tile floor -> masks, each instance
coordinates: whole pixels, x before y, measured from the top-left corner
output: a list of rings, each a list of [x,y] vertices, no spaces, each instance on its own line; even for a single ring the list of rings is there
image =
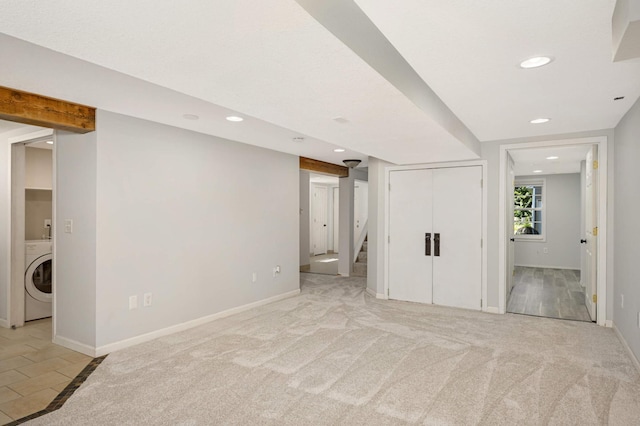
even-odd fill
[[[84,368],[93,358],[52,343],[51,318],[29,322],[23,327],[15,330],[0,328],[0,425],[6,424],[46,408],[54,399]]]
[[[304,272],[320,274],[333,275],[338,275],[338,253],[334,254],[328,254],[313,256],[310,259],[310,265],[304,265],[300,267],[300,272]]]
[[[583,321],[592,321],[584,303],[585,298],[584,291],[580,283],[580,271],[544,268],[516,267],[514,279],[515,283],[511,293],[507,308],[507,312],[553,318]]]

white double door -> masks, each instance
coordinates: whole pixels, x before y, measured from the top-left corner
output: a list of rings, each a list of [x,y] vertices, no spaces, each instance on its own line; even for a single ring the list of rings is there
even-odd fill
[[[390,171],[389,273],[389,298],[400,300],[481,310],[482,262],[482,171],[480,166]]]

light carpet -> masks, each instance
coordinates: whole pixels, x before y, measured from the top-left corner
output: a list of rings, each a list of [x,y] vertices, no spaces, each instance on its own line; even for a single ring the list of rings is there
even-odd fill
[[[111,354],[60,410],[28,423],[32,425],[136,425],[157,424],[186,425],[229,424],[258,425],[319,425],[324,424],[369,425],[419,424],[436,425],[640,425],[640,376],[612,330],[585,323],[512,315],[497,315],[411,303],[377,300],[364,293],[365,279],[301,274],[302,295]]]

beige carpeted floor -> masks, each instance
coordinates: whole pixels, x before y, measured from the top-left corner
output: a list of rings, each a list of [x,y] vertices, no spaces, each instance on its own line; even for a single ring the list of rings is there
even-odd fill
[[[111,354],[60,410],[29,423],[35,425],[139,425],[154,424],[187,425],[230,424],[261,425],[310,425],[329,424],[362,425],[426,424],[433,425],[593,425],[640,425],[640,376],[612,330],[587,323],[512,315],[495,315],[401,302],[376,300],[364,294],[364,279],[302,274],[302,295]]]

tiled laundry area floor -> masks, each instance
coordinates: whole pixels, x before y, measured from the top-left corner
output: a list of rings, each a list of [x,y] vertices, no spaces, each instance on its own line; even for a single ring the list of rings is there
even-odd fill
[[[58,395],[89,363],[93,358],[52,343],[52,327],[51,318],[29,322],[23,327],[13,330],[0,327],[0,426],[45,409]]]

